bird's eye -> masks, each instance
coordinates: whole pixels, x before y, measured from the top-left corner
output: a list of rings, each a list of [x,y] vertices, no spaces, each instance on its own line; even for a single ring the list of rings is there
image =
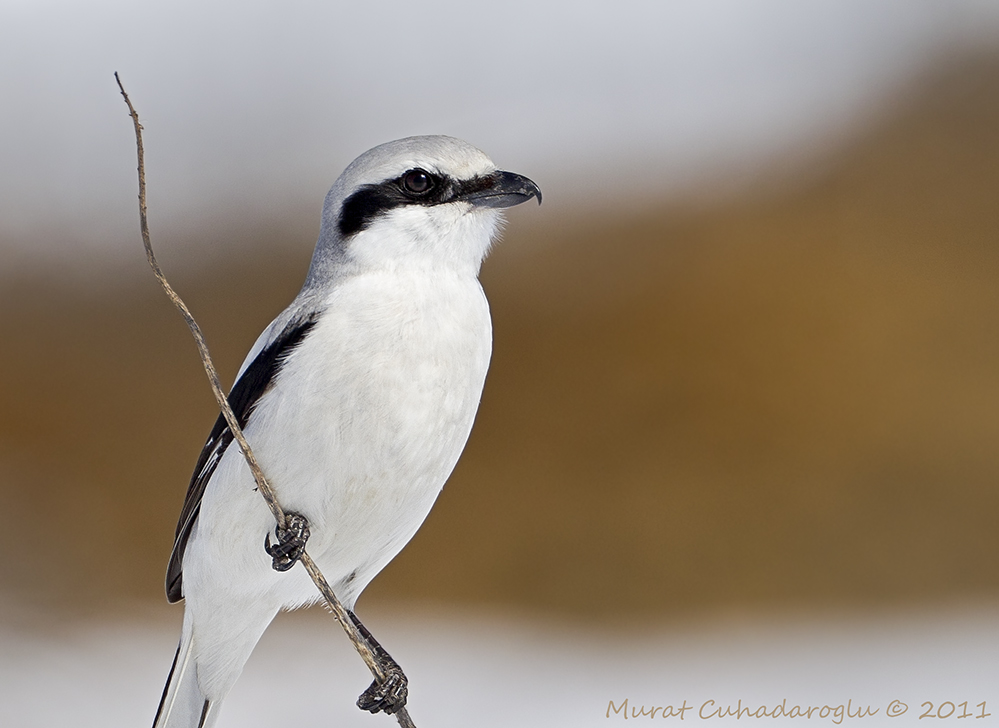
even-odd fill
[[[427,172],[421,169],[414,169],[404,174],[402,178],[402,185],[404,190],[410,194],[419,195],[424,195],[433,189],[436,183],[434,177]]]

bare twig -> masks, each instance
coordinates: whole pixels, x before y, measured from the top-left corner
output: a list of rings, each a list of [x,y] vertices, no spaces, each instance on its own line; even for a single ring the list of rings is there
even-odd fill
[[[187,306],[170,285],[157,262],[152,248],[147,216],[142,129],[138,115],[116,71],[115,78],[133,121],[137,145],[140,227],[148,263],[167,296],[183,316],[194,338],[215,399],[250,469],[258,489],[275,519],[279,529],[284,530],[286,526],[286,515],[257,461],[223,391],[202,331]],[[318,567],[308,554],[303,552],[300,560],[326,601],[332,612],[375,678],[381,682],[385,676],[371,648],[364,639]],[[402,707],[394,714],[401,728],[415,728],[406,708]]]

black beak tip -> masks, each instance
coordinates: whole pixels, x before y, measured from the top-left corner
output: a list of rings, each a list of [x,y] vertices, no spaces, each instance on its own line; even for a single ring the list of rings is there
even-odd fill
[[[528,178],[518,174],[517,177],[521,183],[521,193],[525,195],[526,201],[533,197],[537,199],[539,206],[542,204],[542,193],[540,187],[533,181]]]

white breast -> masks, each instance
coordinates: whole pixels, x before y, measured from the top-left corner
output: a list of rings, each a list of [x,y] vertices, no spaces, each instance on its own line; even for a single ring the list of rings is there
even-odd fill
[[[306,514],[313,524],[309,550],[331,582],[350,578],[349,591],[358,591],[405,545],[421,524],[458,459],[469,434],[480,399],[491,352],[491,326],[486,299],[476,278],[452,272],[375,271],[348,279],[336,287],[314,329],[283,366],[272,389],[260,400],[246,433],[284,508]],[[253,534],[251,548],[259,550],[263,531]],[[211,509],[211,494],[206,493],[205,510]],[[308,583],[304,587],[310,597],[316,592]]]

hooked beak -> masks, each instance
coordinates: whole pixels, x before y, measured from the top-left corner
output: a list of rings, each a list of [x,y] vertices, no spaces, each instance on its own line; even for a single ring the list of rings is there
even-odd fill
[[[542,193],[536,183],[524,176],[506,171],[497,171],[482,180],[474,189],[462,194],[460,198],[477,206],[495,208],[504,208],[516,206],[535,197],[541,205]]]

